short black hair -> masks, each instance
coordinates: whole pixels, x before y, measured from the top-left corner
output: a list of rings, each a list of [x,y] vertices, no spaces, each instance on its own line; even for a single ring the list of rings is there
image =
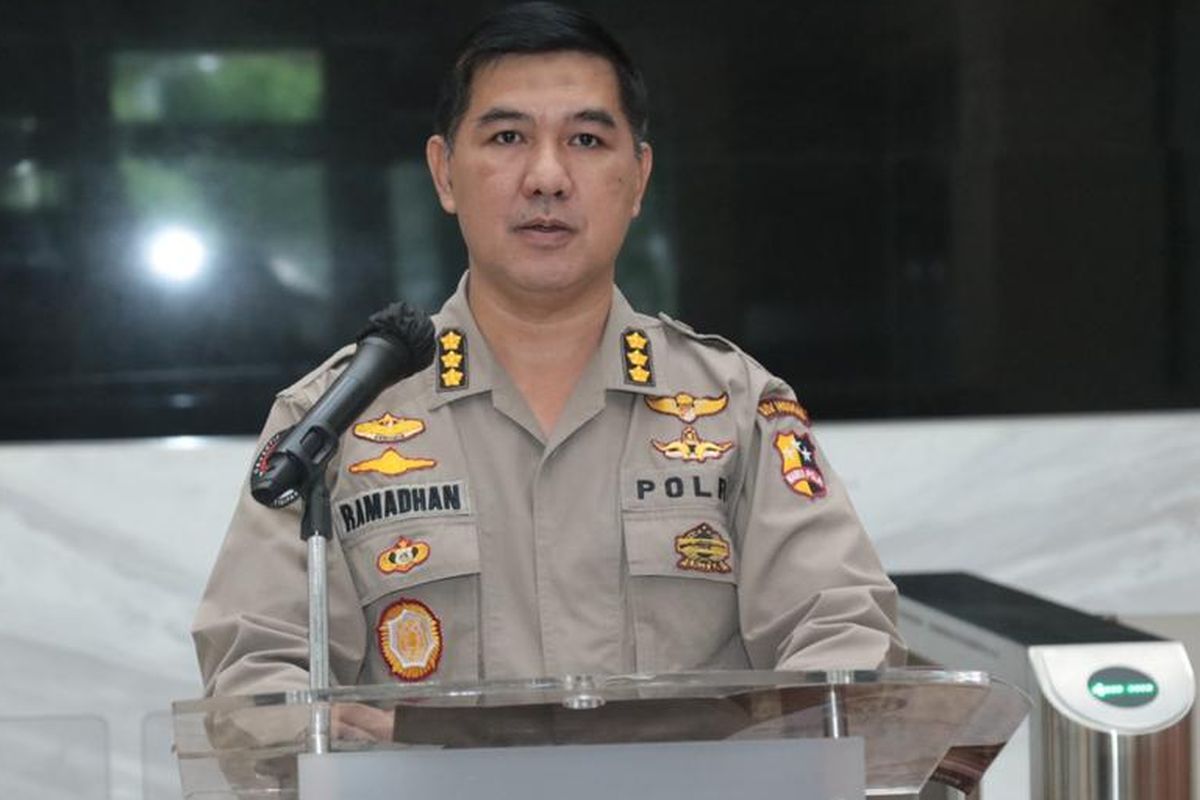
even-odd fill
[[[435,111],[435,132],[450,142],[468,107],[472,81],[479,69],[507,55],[578,51],[603,57],[613,66],[618,82],[622,109],[630,123],[637,146],[645,141],[648,127],[647,93],[643,77],[619,42],[595,20],[579,11],[550,2],[526,2],[507,7],[485,19],[465,38],[452,68],[443,82]]]

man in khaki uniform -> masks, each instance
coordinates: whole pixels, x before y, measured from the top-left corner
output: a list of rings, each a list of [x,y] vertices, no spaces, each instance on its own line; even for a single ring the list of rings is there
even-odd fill
[[[329,553],[331,668],[334,684],[707,669],[874,668],[903,661],[894,621],[895,594],[838,481],[816,444],[807,414],[788,387],[731,344],[669,319],[636,314],[613,285],[614,264],[628,225],[638,212],[651,170],[642,82],[618,44],[590,20],[559,7],[537,4],[507,8],[478,28],[457,63],[427,155],[440,203],[461,222],[470,264],[454,296],[434,318],[438,350],[432,367],[387,389],[348,430],[329,469],[335,530]],[[305,548],[298,535],[300,504],[276,511],[257,504],[244,490],[195,622],[194,636],[208,694],[229,694],[307,687]],[[353,352],[348,347],[278,397],[259,444],[297,420],[332,383]]]

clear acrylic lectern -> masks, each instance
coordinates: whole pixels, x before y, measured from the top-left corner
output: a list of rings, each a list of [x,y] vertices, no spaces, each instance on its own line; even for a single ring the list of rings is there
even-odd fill
[[[433,787],[443,796],[522,797],[625,797],[728,796],[726,787],[736,787],[738,800],[779,799],[778,783],[793,787],[792,798],[847,798],[861,790],[868,796],[913,796],[931,778],[969,793],[1028,712],[1028,701],[1016,688],[981,673],[921,669],[874,672],[715,672],[445,684],[385,685],[185,701],[174,704],[175,740],[185,798],[266,798],[425,797]],[[328,754],[307,753],[314,708],[333,710],[340,704],[362,704],[386,711],[394,725],[391,740],[367,742],[332,738]]]

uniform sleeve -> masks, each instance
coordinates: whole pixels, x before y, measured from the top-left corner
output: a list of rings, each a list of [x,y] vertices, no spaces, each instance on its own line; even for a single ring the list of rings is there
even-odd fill
[[[764,392],[762,400],[783,399],[791,402],[769,407],[774,415],[759,410],[747,455],[747,470],[734,513],[740,545],[739,611],[744,640],[752,665],[758,669],[823,670],[838,668],[869,669],[903,665],[907,653],[895,627],[896,590],[884,572],[842,485],[818,447],[803,412],[786,386],[778,384]]]
[[[280,510],[258,504],[250,495],[248,478],[243,484],[236,510],[206,587],[191,631],[207,695],[245,694],[308,688],[307,546],[298,536],[303,504],[299,500]],[[327,547],[331,681],[335,686],[355,683],[367,647],[365,625],[353,583],[336,535]],[[275,402],[258,445],[257,454],[272,434],[296,422],[303,413],[295,401],[284,396]],[[336,464],[331,464],[328,475],[336,475]]]

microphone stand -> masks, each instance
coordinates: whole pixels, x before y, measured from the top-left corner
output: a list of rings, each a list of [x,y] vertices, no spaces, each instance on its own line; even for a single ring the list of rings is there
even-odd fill
[[[311,708],[309,736],[309,751],[320,755],[330,751],[330,702],[318,696],[330,688],[329,664],[327,567],[327,544],[332,535],[332,519],[330,495],[323,466],[310,472],[311,478],[303,489],[304,510],[301,526],[301,539],[307,543],[307,561],[309,616],[308,632],[310,689],[314,696]]]

